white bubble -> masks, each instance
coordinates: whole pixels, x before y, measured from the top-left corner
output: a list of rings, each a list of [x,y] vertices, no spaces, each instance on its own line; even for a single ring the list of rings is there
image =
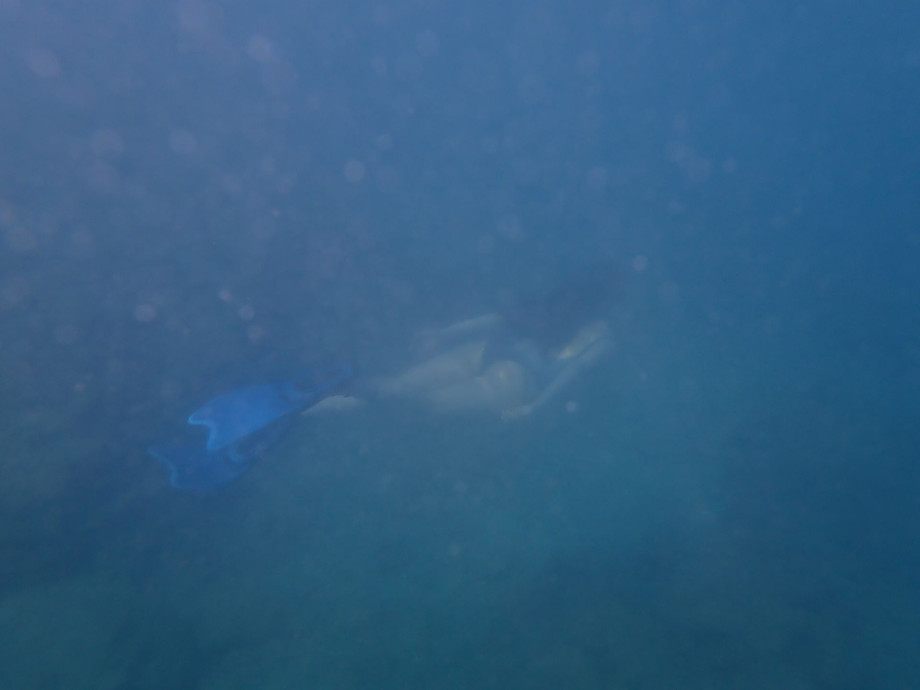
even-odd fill
[[[374,8],[373,17],[375,24],[384,25],[390,23],[390,9],[385,5],[381,4]]]
[[[95,191],[109,193],[115,192],[119,188],[120,182],[120,176],[117,169],[110,164],[102,160],[97,160],[86,169],[85,178],[87,185]]]
[[[397,77],[409,81],[413,81],[419,78],[423,71],[423,63],[421,57],[416,54],[405,54],[397,57],[394,66],[394,72]]]
[[[223,192],[229,195],[236,195],[240,194],[243,188],[242,180],[238,176],[228,173],[222,175],[220,182],[220,186]]]
[[[79,337],[79,332],[75,325],[69,324],[61,324],[54,330],[54,338],[59,344],[66,345],[74,344]]]
[[[688,179],[694,183],[701,183],[705,182],[711,177],[712,171],[712,165],[711,161],[696,156],[685,168],[685,172]]]
[[[145,303],[136,306],[134,310],[134,317],[138,322],[145,323],[153,321],[157,315],[157,310],[155,306],[151,304]]]
[[[74,257],[83,259],[93,257],[96,253],[96,239],[91,231],[84,229],[77,229],[72,232],[70,236],[70,251]]]
[[[365,175],[366,171],[364,164],[356,160],[349,160],[344,167],[344,173],[346,180],[352,183],[358,183],[362,181]]]
[[[14,222],[16,215],[13,205],[5,200],[0,199],[0,226],[10,225]]]
[[[38,245],[37,239],[34,233],[25,227],[19,226],[13,226],[6,231],[6,244],[14,253],[28,253],[36,250]]]
[[[394,167],[386,166],[378,169],[376,177],[379,188],[383,191],[388,192],[392,192],[398,189],[401,183],[401,178],[398,172]]]
[[[196,152],[198,145],[195,136],[189,131],[182,129],[171,130],[169,137],[169,141],[170,149],[175,153],[183,155],[190,155]]]
[[[108,129],[99,129],[94,132],[91,137],[90,145],[93,152],[97,157],[110,158],[116,158],[121,156],[124,151],[124,143],[120,134],[114,130]]]
[[[439,47],[439,40],[436,33],[430,29],[426,29],[419,33],[416,39],[416,48],[419,54],[424,57],[432,57],[437,54]]]
[[[181,382],[175,379],[168,379],[159,385],[159,394],[162,400],[174,400],[180,396],[183,387]]]
[[[250,58],[257,62],[263,63],[263,64],[272,62],[277,59],[277,50],[274,43],[266,37],[259,35],[255,35],[250,38],[247,47],[247,52]]]
[[[387,61],[385,58],[377,56],[373,58],[371,62],[371,67],[373,71],[378,77],[382,77],[386,76],[389,70]]]
[[[606,186],[608,179],[608,174],[605,168],[597,166],[592,168],[588,171],[586,179],[588,188],[595,191],[601,190]]]
[[[516,215],[506,215],[499,219],[497,223],[497,230],[500,235],[505,238],[512,241],[519,241],[523,239],[524,233],[520,220]]]
[[[11,15],[21,10],[21,4],[20,0],[0,0],[0,12],[7,13]]]
[[[59,58],[51,51],[44,49],[31,49],[26,56],[26,60],[30,69],[37,77],[45,79],[54,78],[59,76],[61,72],[61,64]]]
[[[577,59],[577,70],[580,76],[585,77],[591,77],[597,74],[600,64],[600,59],[597,52],[589,50],[581,52]]]
[[[179,25],[182,30],[197,34],[201,34],[207,31],[213,25],[215,18],[211,9],[205,3],[198,0],[185,0],[179,4],[177,11],[177,17]]]
[[[636,255],[632,260],[632,266],[635,271],[640,272],[646,270],[649,262],[647,257],[643,255]]]
[[[491,235],[482,235],[477,241],[475,247],[477,252],[481,254],[490,254],[494,251],[495,241]]]
[[[679,288],[676,282],[670,281],[666,281],[659,286],[659,296],[662,301],[666,303],[672,304],[677,302],[679,298],[680,292]]]
[[[272,218],[259,218],[254,221],[251,228],[251,232],[254,239],[260,242],[266,242],[275,236],[276,232],[276,225]]]

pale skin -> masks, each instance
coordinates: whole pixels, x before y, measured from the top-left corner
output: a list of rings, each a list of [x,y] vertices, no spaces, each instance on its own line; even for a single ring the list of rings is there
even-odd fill
[[[611,348],[612,340],[608,325],[602,320],[592,322],[578,331],[569,343],[558,352],[540,356],[554,372],[548,382],[539,388],[533,371],[528,369],[524,361],[517,361],[513,358],[499,360],[483,369],[486,337],[503,325],[501,315],[487,314],[453,324],[443,329],[422,332],[416,338],[416,348],[430,352],[463,341],[416,365],[395,376],[379,378],[371,384],[381,396],[419,399],[442,411],[450,412],[473,411],[492,411],[508,421],[525,418],[548,403],[587,369],[593,366]]]
[[[605,336],[593,342],[584,350],[577,355],[570,358],[567,363],[542,390],[532,402],[502,411],[502,419],[509,420],[521,419],[528,416],[551,400],[555,398],[559,392],[580,376],[585,370],[591,368],[610,348],[612,344],[607,333]]]

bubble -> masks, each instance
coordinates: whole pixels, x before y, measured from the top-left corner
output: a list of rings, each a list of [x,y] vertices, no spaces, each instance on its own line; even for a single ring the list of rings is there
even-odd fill
[[[0,200],[0,226],[10,225],[15,221],[16,215],[13,205],[5,200]]]
[[[694,183],[703,183],[710,179],[712,172],[712,165],[711,161],[696,156],[685,168],[685,173],[688,179]]]
[[[697,184],[705,182],[709,179],[712,173],[712,162],[698,154],[692,147],[681,141],[672,141],[665,146],[665,156],[682,170],[689,181]],[[682,121],[678,125],[678,129],[683,127]]]
[[[229,173],[222,174],[220,181],[220,186],[223,192],[229,195],[237,195],[241,193],[243,189],[243,185],[242,181],[239,177]]]
[[[426,29],[419,33],[416,39],[416,48],[419,54],[423,57],[430,58],[437,54],[439,47],[439,40],[436,33],[430,29]]]
[[[524,233],[520,220],[516,215],[507,215],[499,219],[497,223],[497,230],[500,235],[505,238],[512,241],[519,241],[523,239]]]
[[[61,66],[59,58],[51,51],[44,49],[31,49],[26,56],[26,61],[31,71],[38,77],[44,79],[48,79],[58,77],[61,72]]]
[[[672,281],[668,281],[659,286],[659,296],[662,301],[669,304],[673,304],[678,301],[680,292],[677,283]]]
[[[480,254],[490,254],[494,251],[495,241],[491,235],[482,235],[476,242],[475,249]]]
[[[95,191],[105,193],[111,193],[118,190],[120,183],[120,176],[117,169],[110,164],[101,160],[97,160],[86,169],[85,179],[88,187]]]
[[[31,289],[28,283],[24,278],[18,277],[7,279],[0,290],[0,308],[13,308],[22,304],[30,295]]]
[[[175,379],[167,379],[160,384],[159,389],[160,398],[164,400],[174,400],[180,397],[183,387],[181,382]]]
[[[194,135],[189,131],[182,129],[171,130],[169,137],[169,144],[170,148],[174,153],[182,155],[190,155],[195,153],[198,147],[197,141]]]
[[[397,170],[390,166],[386,166],[379,169],[376,176],[377,182],[380,189],[385,192],[392,192],[397,190],[401,183],[401,178]]]
[[[205,3],[197,0],[185,0],[178,5],[177,12],[177,17],[180,28],[187,32],[200,34],[206,32],[214,22],[214,18],[210,9]]]
[[[62,324],[57,326],[54,332],[54,338],[59,344],[66,345],[74,344],[79,337],[79,332],[75,325],[69,324]]]
[[[581,52],[577,59],[576,68],[579,75],[585,78],[595,76],[598,71],[600,64],[600,59],[597,52],[589,50]]]
[[[395,74],[400,78],[408,81],[418,79],[422,73],[423,69],[423,62],[419,55],[412,54],[407,54],[397,57],[395,62],[394,69]]]
[[[371,67],[376,76],[381,77],[386,76],[389,70],[387,61],[385,58],[377,56],[373,58],[371,62]]]
[[[589,170],[586,177],[587,185],[591,190],[597,191],[601,190],[606,186],[608,179],[608,174],[605,168],[597,165]]]
[[[266,155],[262,157],[259,163],[259,170],[264,175],[275,175],[278,171],[278,165],[276,160],[274,157]]]
[[[344,173],[346,180],[352,183],[358,183],[362,181],[365,175],[366,171],[364,164],[356,160],[349,160],[344,167]]]
[[[247,47],[247,53],[251,59],[257,62],[265,64],[277,60],[277,50],[274,43],[266,37],[259,35],[255,35],[250,38]]]
[[[252,320],[255,316],[255,310],[252,306],[248,305],[244,305],[239,308],[238,313],[239,318],[245,321]]]
[[[646,270],[648,266],[649,261],[647,257],[643,255],[636,255],[632,260],[632,266],[635,271],[640,272]]]
[[[259,218],[254,221],[251,228],[251,233],[254,239],[260,242],[266,242],[276,235],[276,225],[272,218]]]
[[[136,305],[133,313],[135,320],[141,323],[147,323],[153,321],[157,316],[157,310],[155,306],[148,303]]]
[[[28,253],[36,250],[38,245],[37,239],[34,233],[28,229],[21,226],[13,226],[6,231],[6,244],[14,253]]]
[[[91,149],[96,157],[107,158],[116,158],[121,156],[124,151],[124,143],[120,134],[114,130],[108,129],[99,129],[92,134],[90,142]]]
[[[381,4],[374,7],[373,18],[375,23],[379,25],[384,25],[390,23],[390,11],[388,7],[382,4]]]
[[[17,12],[21,9],[21,4],[20,0],[0,0],[0,12],[8,13],[11,15]]]
[[[72,232],[69,239],[70,243],[70,250],[72,255],[77,258],[82,259],[90,258],[96,254],[96,239],[93,233],[85,229],[77,229]]]

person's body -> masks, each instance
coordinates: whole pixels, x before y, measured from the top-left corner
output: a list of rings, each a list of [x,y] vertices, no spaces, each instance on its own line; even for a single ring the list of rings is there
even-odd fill
[[[609,271],[591,270],[541,296],[501,313],[493,313],[462,321],[441,329],[426,331],[416,337],[416,348],[426,353],[425,358],[398,374],[375,379],[369,387],[376,396],[420,400],[443,412],[479,411],[496,413],[507,419],[524,418],[557,397],[559,392],[599,360],[612,347],[612,337],[606,317],[614,293],[615,281]]]

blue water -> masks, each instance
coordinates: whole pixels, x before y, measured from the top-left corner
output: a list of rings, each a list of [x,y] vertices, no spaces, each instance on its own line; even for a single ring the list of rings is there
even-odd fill
[[[920,674],[920,511],[917,507],[920,391],[920,200],[915,179],[920,168],[920,6],[912,2],[580,2],[293,2],[0,0],[0,687],[69,689],[422,688],[908,688]],[[301,422],[248,473],[213,496],[179,493],[144,448],[168,435],[197,405],[236,386],[297,377],[322,362],[347,361],[365,379],[401,365],[414,332],[496,309],[599,260],[621,265],[623,289],[612,319],[615,353],[532,419],[509,423],[487,415],[439,416],[414,405],[378,404]]]

